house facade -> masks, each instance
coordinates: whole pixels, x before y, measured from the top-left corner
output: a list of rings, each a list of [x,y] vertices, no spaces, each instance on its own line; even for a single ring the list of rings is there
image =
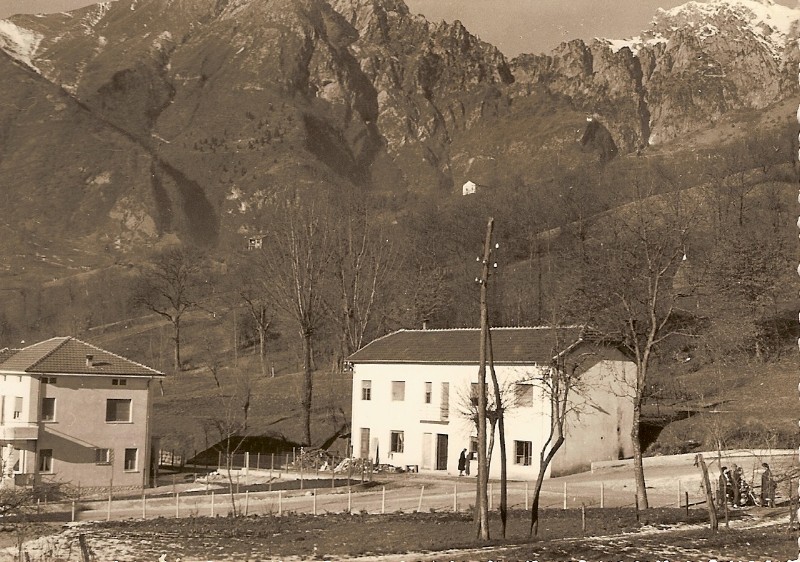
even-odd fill
[[[154,390],[163,373],[71,337],[57,337],[17,350],[3,350],[0,354],[0,486],[33,485],[44,483],[65,483],[85,487],[138,487],[150,485],[154,457],[150,422]]]
[[[350,357],[353,373],[352,424],[353,455],[379,463],[458,475],[458,460],[462,450],[477,451],[477,430],[474,420],[478,376],[480,329],[457,329],[453,330],[400,330],[372,342]],[[539,469],[539,454],[549,434],[551,409],[550,396],[541,382],[556,355],[567,354],[580,373],[571,404],[566,441],[552,462],[549,471],[553,476],[588,469],[593,461],[618,459],[632,456],[631,426],[633,415],[633,401],[629,391],[635,367],[618,349],[585,341],[580,327],[554,328],[492,328],[494,365],[503,394],[509,479],[535,479]],[[499,443],[493,449],[490,475],[498,478],[500,469]],[[487,394],[493,394],[490,376],[487,371]],[[475,471],[477,462],[472,460],[471,467]]]

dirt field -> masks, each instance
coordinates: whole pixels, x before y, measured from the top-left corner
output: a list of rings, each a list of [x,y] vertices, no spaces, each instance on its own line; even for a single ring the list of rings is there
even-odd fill
[[[582,531],[581,510],[543,510],[539,538],[528,538],[529,512],[515,511],[510,515],[507,540],[500,539],[498,517],[492,518],[493,541],[484,545],[474,539],[474,527],[469,514],[418,513],[385,515],[335,514],[321,516],[293,515],[282,517],[212,518],[208,517],[82,524],[75,525],[60,534],[25,544],[25,555],[33,562],[81,561],[78,537],[82,533],[95,561],[157,561],[336,560],[506,560],[713,560],[787,560],[797,557],[796,531],[789,532],[784,510],[758,510],[738,514],[727,530],[724,525],[716,535],[708,531],[703,510],[691,510],[688,516],[680,509],[656,509],[645,512],[638,523],[633,509],[586,509],[586,531]],[[7,560],[13,560],[15,552],[6,551]]]
[[[638,522],[633,508],[633,474],[626,462],[612,463],[595,471],[545,481],[540,535],[534,541],[528,537],[529,513],[521,508],[529,502],[524,482],[510,483],[509,504],[512,508],[506,540],[501,540],[496,510],[492,522],[492,541],[485,545],[475,540],[471,512],[474,499],[474,479],[416,474],[380,475],[369,485],[353,486],[351,498],[346,488],[284,491],[281,517],[275,507],[276,492],[249,490],[250,517],[226,517],[230,497],[220,491],[215,512],[212,495],[190,495],[193,483],[179,484],[176,489],[182,494],[180,516],[176,517],[176,498],[166,490],[148,490],[161,495],[148,496],[147,518],[142,520],[142,497],[115,501],[110,522],[107,502],[82,502],[79,524],[21,525],[22,535],[18,535],[11,525],[0,526],[0,561],[19,559],[21,538],[24,561],[82,561],[79,538],[82,534],[96,561],[221,561],[326,559],[331,560],[385,560],[393,562],[420,560],[692,560],[788,560],[797,558],[797,529],[788,529],[789,501],[784,494],[778,509],[754,508],[732,511],[729,529],[723,523],[716,536],[707,530],[705,505],[700,504],[699,473],[691,454],[647,459],[648,495],[654,508],[641,513]],[[725,461],[758,464],[762,457],[750,452],[729,452]],[[785,456],[768,458],[776,469],[788,471],[796,462]],[[687,516],[684,500],[688,492],[691,505]],[[585,531],[581,519],[581,505],[585,506]],[[713,479],[717,466],[710,460]],[[789,491],[785,481],[780,491]],[[62,510],[62,521],[70,519]]]

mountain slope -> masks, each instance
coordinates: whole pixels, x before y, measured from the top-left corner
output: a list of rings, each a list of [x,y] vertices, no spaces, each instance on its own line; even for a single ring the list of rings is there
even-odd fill
[[[118,193],[139,192],[135,205],[116,195],[117,214],[148,215],[153,225],[146,236],[122,236],[118,244],[125,252],[169,234],[213,247],[237,247],[243,234],[261,229],[260,209],[285,190],[424,192],[452,195],[467,178],[486,185],[535,184],[552,169],[552,158],[571,168],[670,145],[709,128],[736,112],[762,112],[797,92],[793,74],[798,12],[766,0],[717,0],[658,12],[650,29],[630,41],[566,42],[548,56],[522,55],[509,63],[496,48],[471,35],[460,23],[434,24],[410,13],[402,0],[117,0],[65,14],[19,16],[0,24],[0,47],[31,75],[47,79],[98,121],[127,138],[150,161],[149,180],[112,169],[111,182]],[[38,176],[18,174],[10,199],[17,199]],[[40,174],[52,177],[67,164],[51,153]],[[125,163],[115,157],[86,170],[92,178]],[[92,131],[77,124],[68,143],[81,146]],[[22,170],[16,150],[3,158],[7,166]],[[26,136],[25,128],[12,123],[17,135]]]

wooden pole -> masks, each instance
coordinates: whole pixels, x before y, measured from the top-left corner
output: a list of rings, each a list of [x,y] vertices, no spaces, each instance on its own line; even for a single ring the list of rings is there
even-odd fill
[[[76,517],[76,502],[73,500],[71,503],[71,521],[75,523]]]
[[[282,517],[282,492],[280,489],[278,492],[278,515]]]
[[[180,517],[180,507],[179,496],[179,492],[175,492],[175,517],[178,518]]]
[[[245,504],[244,515],[248,517],[249,511],[249,490],[245,490]]]
[[[417,512],[421,512],[422,505],[424,492],[424,485],[422,485],[420,494],[419,499]]]
[[[215,493],[213,490],[211,493],[211,518],[215,517]]]
[[[700,467],[704,484],[706,496],[706,501],[709,514],[710,524],[712,532],[717,532],[718,526],[718,521],[711,488],[707,467],[703,458],[702,454],[697,454],[695,458],[695,464]],[[724,501],[728,501],[726,497]]]
[[[312,513],[315,517],[317,514],[317,492],[315,488],[312,492],[312,499],[313,497],[312,504]]]
[[[563,509],[566,510],[567,508],[568,495],[567,494],[567,485],[566,480],[563,484]]]
[[[600,488],[600,509],[604,508],[604,483],[605,482],[601,481]]]
[[[348,488],[348,506],[347,511],[348,513],[352,513],[352,490]]]
[[[142,520],[146,519],[146,495],[143,489],[142,494]]]
[[[385,514],[386,503],[385,498],[386,500],[386,490],[384,485],[382,488],[381,514]]]
[[[585,503],[582,503],[581,508],[581,515],[582,529],[582,533],[585,534],[586,532],[586,512]]]

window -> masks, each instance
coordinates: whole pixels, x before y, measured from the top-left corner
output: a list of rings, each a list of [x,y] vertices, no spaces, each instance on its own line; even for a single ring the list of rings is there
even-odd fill
[[[391,431],[391,443],[390,452],[395,453],[402,453],[404,450],[404,431]]]
[[[22,411],[23,405],[23,397],[15,397],[13,419],[20,419]]]
[[[531,465],[532,451],[532,443],[529,441],[515,441],[515,464],[529,466]]]
[[[392,381],[392,401],[404,401],[405,393],[405,381]]]
[[[55,406],[56,408],[55,400],[57,399],[50,397],[46,397],[42,399],[41,412],[41,421],[55,421]]]
[[[371,380],[362,380],[361,385],[361,400],[371,400],[371,391],[372,389],[371,384]]]
[[[124,467],[124,471],[136,471],[137,469],[138,450],[135,448],[125,448]]]
[[[469,454],[470,452],[470,459],[477,458],[478,446],[479,442],[478,441],[478,437],[472,436],[470,438]]]
[[[95,448],[95,464],[111,464],[112,454],[111,449],[103,448]]]
[[[45,377],[41,377],[41,382],[44,384],[56,384],[58,378],[54,377],[50,377],[44,376]]]
[[[115,378],[113,379],[112,380],[112,386],[127,386],[127,380],[125,379],[119,379]]]
[[[42,449],[39,453],[39,472],[46,473],[51,473],[53,469],[53,453],[52,449]]]
[[[530,384],[523,384],[517,383],[515,386],[516,405],[520,407],[533,407],[533,386]]]
[[[425,404],[431,404],[432,400],[432,382],[426,382],[425,385],[425,389],[424,400]]]
[[[106,418],[106,422],[131,422],[131,399],[107,399]]]

